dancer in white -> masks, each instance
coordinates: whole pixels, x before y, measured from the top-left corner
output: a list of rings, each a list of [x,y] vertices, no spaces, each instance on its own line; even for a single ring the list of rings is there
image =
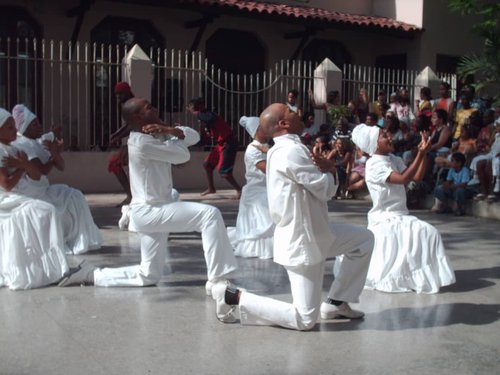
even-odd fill
[[[274,261],[284,266],[289,277],[293,302],[289,303],[257,295],[219,283],[212,288],[212,295],[216,302],[216,312],[219,320],[227,323],[236,321],[234,310],[239,303],[241,324],[275,325],[298,330],[308,330],[313,328],[319,315],[325,320],[339,317],[360,318],[365,314],[351,309],[348,302],[357,302],[364,284],[373,244],[373,235],[367,229],[355,226],[329,223],[327,203],[338,187],[334,179],[335,169],[334,163],[316,154],[314,165],[309,150],[300,141],[304,126],[298,115],[283,104],[275,103],[264,110],[260,117],[260,123],[267,135],[274,137],[275,144],[267,154],[267,177],[268,199],[271,215],[276,226],[274,240]],[[325,259],[344,254],[345,258],[339,273],[332,284],[326,302],[321,303],[321,299]]]
[[[365,179],[373,202],[373,207],[368,214],[368,228],[374,233],[375,244],[366,282],[366,288],[389,292],[398,292],[437,293],[442,286],[450,285],[455,282],[454,272],[445,251],[440,234],[433,226],[408,214],[406,203],[405,183],[421,180],[425,172],[426,156],[431,144],[423,133],[416,158],[407,169],[402,159],[391,154],[393,150],[392,141],[384,130],[360,124],[353,131],[352,139],[360,149],[372,156],[366,163]]]
[[[267,143],[267,138],[259,125],[259,117],[244,117],[240,118],[240,125],[244,126],[253,140],[247,147],[244,158],[246,170],[245,177],[247,182],[243,187],[239,205],[236,227],[227,227],[228,236],[237,256],[246,257],[257,257],[263,259],[273,258],[273,247],[274,225],[270,213],[267,199],[266,178],[266,151],[269,147]]]
[[[16,129],[14,120],[9,112],[0,107],[0,286],[6,286],[13,290],[29,289],[46,286],[59,281],[69,269],[64,253],[64,248],[61,224],[54,206],[43,201],[27,197],[24,193],[28,193],[31,187],[30,180],[40,178],[40,174],[37,168],[27,159],[26,155],[15,148],[10,143],[16,139]]]
[[[207,276],[206,291],[210,294],[212,286],[236,268],[236,261],[226,233],[226,229],[220,211],[212,206],[190,202],[174,202],[172,196],[172,186],[171,165],[188,162],[190,156],[187,146],[198,142],[199,134],[192,129],[185,127],[170,127],[162,126],[157,111],[146,99],[132,98],[123,105],[123,115],[131,130],[128,142],[129,154],[129,165],[132,199],[130,206],[130,227],[141,235],[141,265],[118,268],[109,268],[97,269],[88,263],[81,265],[80,270],[61,282],[60,287],[94,281],[95,286],[141,286],[154,285],[160,281],[167,252],[167,242],[169,233],[194,231],[201,232],[204,253],[207,266]],[[163,134],[171,136],[164,143],[151,134]]]
[[[81,254],[93,249],[101,248],[102,240],[100,231],[94,222],[87,202],[84,195],[78,190],[62,184],[50,185],[47,175],[54,167],[62,171],[65,166],[61,153],[62,149],[62,141],[51,137],[42,137],[50,139],[41,142],[42,128],[35,114],[23,105],[18,103],[13,109],[13,114],[19,134],[13,145],[27,154],[29,160],[34,162],[43,176],[34,184],[32,197],[47,201],[55,206],[59,212],[62,224],[65,244],[67,245],[67,254]]]

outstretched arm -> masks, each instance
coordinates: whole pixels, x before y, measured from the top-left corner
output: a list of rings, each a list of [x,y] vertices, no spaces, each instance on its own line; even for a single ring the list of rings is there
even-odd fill
[[[403,173],[393,172],[389,175],[388,182],[396,184],[407,184],[411,181],[421,181],[425,173],[426,161],[426,155],[430,147],[430,140],[427,135],[422,133],[422,140],[418,147],[418,151],[416,157],[409,167],[405,169]]]

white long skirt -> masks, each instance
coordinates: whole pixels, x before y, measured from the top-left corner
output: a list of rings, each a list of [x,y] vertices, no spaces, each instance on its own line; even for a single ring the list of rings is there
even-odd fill
[[[270,215],[267,198],[267,193],[265,187],[247,184],[243,187],[238,212],[236,227],[228,227],[227,231],[229,239],[235,251],[235,256],[246,257],[257,257],[263,259],[268,259],[273,257],[273,245],[274,225]]]
[[[55,206],[60,216],[64,235],[64,240],[67,247],[67,252],[75,254],[81,254],[91,250],[100,248],[102,243],[102,237],[99,229],[94,222],[87,202],[83,194],[78,190],[62,184],[48,185],[44,195],[39,197]]]
[[[437,293],[442,286],[450,285],[456,281],[453,269],[446,254],[440,234],[435,227],[411,215],[399,215],[368,227],[374,234],[375,242],[370,265],[365,285],[365,289],[373,289],[386,292],[405,292],[414,291],[418,293]]]
[[[64,248],[61,224],[54,206],[39,200],[24,197],[14,194],[7,193],[1,198],[0,207],[0,286],[6,286],[13,290],[31,289],[45,286],[55,283],[60,280],[69,269],[64,253]]]

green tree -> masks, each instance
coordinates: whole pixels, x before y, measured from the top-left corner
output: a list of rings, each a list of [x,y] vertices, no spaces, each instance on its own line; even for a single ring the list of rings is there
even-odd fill
[[[462,57],[457,68],[457,72],[460,77],[466,77],[469,75],[474,75],[476,83],[474,85],[477,92],[486,91],[494,93],[494,101],[495,105],[500,105],[500,0],[449,0],[449,7],[452,11],[465,15],[477,15],[482,20],[473,26],[473,32],[484,38],[484,45],[482,54],[471,53]]]

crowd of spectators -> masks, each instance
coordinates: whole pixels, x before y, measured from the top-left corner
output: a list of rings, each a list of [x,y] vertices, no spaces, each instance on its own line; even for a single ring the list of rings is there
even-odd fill
[[[388,96],[384,91],[378,92],[376,100],[371,101],[365,88],[360,89],[357,97],[342,105],[339,91],[328,92],[326,103],[317,103],[309,90],[311,109],[303,114],[305,128],[302,138],[303,143],[311,148],[317,148],[329,158],[336,161],[340,186],[333,199],[353,199],[357,191],[364,189],[364,165],[369,156],[360,151],[351,141],[351,131],[360,123],[383,128],[392,140],[396,154],[408,165],[414,160],[422,132],[427,132],[431,140],[432,146],[428,156],[426,177],[423,182],[409,184],[406,189],[409,208],[422,208],[423,195],[434,194],[435,203],[431,210],[441,213],[452,212],[460,216],[465,213],[464,205],[466,199],[485,200],[490,203],[498,200],[500,192],[499,167],[500,151],[500,105],[493,109],[491,100],[476,97],[473,86],[464,86],[455,103],[450,96],[450,84],[441,82],[437,99],[433,97],[429,87],[421,87],[420,98],[411,103],[409,92],[405,87]],[[326,110],[326,122],[321,124],[316,123],[313,109]]]

